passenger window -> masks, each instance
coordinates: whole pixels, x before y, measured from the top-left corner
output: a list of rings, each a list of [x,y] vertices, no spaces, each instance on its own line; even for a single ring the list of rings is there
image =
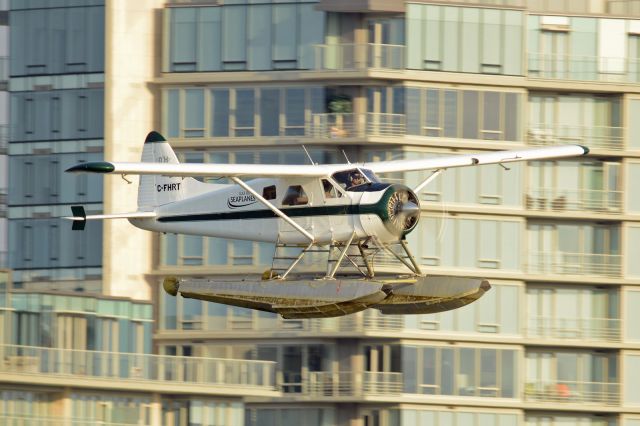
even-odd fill
[[[287,205],[291,206],[300,205],[306,205],[308,202],[308,198],[304,190],[301,185],[293,185],[288,188],[285,196],[282,202],[282,205]]]
[[[322,179],[322,182],[323,190],[325,198],[334,198],[341,197],[342,193],[337,190],[333,184],[326,179]]]
[[[262,196],[267,200],[272,200],[276,198],[276,187],[275,185],[271,185],[263,188]]]

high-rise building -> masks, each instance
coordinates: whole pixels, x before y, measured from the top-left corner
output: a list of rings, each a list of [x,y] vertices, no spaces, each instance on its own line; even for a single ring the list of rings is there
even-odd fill
[[[96,291],[113,296],[152,297],[158,312],[154,341],[159,355],[198,356],[276,361],[276,381],[283,395],[245,399],[244,424],[372,425],[640,425],[640,335],[636,307],[640,302],[640,193],[633,188],[640,175],[640,3],[636,0],[549,1],[499,0],[366,2],[357,0],[223,1],[34,1],[12,2],[10,183],[9,202],[12,260],[17,287]],[[338,319],[284,320],[271,314],[164,295],[159,285],[163,276],[211,276],[259,274],[269,267],[273,246],[193,236],[146,234],[121,221],[90,225],[86,234],[71,234],[54,217],[66,214],[70,204],[83,203],[91,210],[112,213],[134,210],[136,187],[116,177],[66,176],[61,171],[75,162],[101,159],[137,162],[145,134],[153,128],[165,135],[184,162],[305,163],[304,143],[315,162],[342,162],[342,149],[351,161],[420,157],[570,143],[589,146],[591,155],[579,159],[448,170],[421,193],[422,219],[408,241],[425,271],[432,274],[487,277],[494,288],[475,304],[438,315],[383,316],[372,310]],[[201,424],[201,404],[184,404],[190,423]],[[423,176],[422,172],[389,177],[415,185]]]
[[[0,1],[0,269],[7,266],[8,243],[7,238],[7,222],[6,218],[7,210],[7,153],[9,109],[9,97],[7,91],[8,73],[8,52],[9,48],[8,44],[9,40],[8,33],[8,1]]]

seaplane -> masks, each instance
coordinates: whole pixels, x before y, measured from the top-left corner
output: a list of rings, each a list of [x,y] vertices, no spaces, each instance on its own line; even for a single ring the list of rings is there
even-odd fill
[[[458,308],[479,299],[491,287],[486,279],[429,275],[424,273],[409,248],[405,237],[417,227],[421,212],[419,194],[430,182],[447,169],[524,161],[581,156],[588,154],[589,149],[578,144],[522,150],[498,151],[433,158],[362,163],[318,164],[296,165],[214,164],[180,163],[168,141],[156,131],[151,131],[145,139],[140,163],[100,161],[77,164],[66,171],[73,173],[92,173],[140,176],[136,212],[88,216],[82,206],[72,206],[72,230],[82,230],[88,220],[127,219],[133,226],[153,232],[196,235],[273,243],[275,247],[272,267],[261,276],[250,278],[164,278],[163,287],[169,294],[278,313],[285,318],[310,318],[342,316],[370,308],[379,310],[383,314],[409,314],[432,313]],[[430,170],[430,175],[414,188],[381,180],[378,176],[388,173]],[[376,274],[376,260],[383,256],[393,259],[398,266],[397,274]],[[309,275],[296,270],[305,256],[313,255],[313,259],[320,259],[319,273]],[[233,183],[207,183],[195,178],[225,178]]]

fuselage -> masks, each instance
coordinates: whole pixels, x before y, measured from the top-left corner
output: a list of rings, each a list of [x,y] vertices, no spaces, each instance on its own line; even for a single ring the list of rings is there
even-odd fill
[[[413,228],[417,222],[416,212],[412,211],[414,219],[410,224],[405,216],[401,216],[401,226],[393,216],[401,211],[403,202],[410,196],[414,206],[418,203],[414,194],[406,186],[376,182],[370,182],[346,189],[333,179],[303,178],[283,178],[279,179],[258,179],[247,181],[247,185],[314,237],[314,243],[325,244],[335,241],[346,241],[354,234],[357,241],[374,235],[383,242],[396,241]],[[309,238],[284,220],[277,216],[275,212],[249,192],[238,185],[214,185],[212,191],[156,207],[154,218],[130,219],[131,223],[140,228],[157,232],[187,234],[254,241],[299,244],[310,243]],[[157,189],[163,191],[174,190],[169,187]]]

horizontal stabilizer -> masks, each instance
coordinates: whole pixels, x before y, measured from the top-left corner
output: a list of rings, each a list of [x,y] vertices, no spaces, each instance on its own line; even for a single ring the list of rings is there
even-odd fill
[[[86,215],[85,210],[83,206],[72,206],[71,208],[73,216],[76,218],[79,218],[79,220],[74,220],[72,226],[72,230],[84,230],[86,223]]]
[[[83,206],[71,206],[72,216],[61,217],[62,219],[71,220],[73,221],[72,230],[84,230],[86,225],[87,220],[123,219],[148,218],[152,218],[156,216],[156,212],[137,212],[117,214],[87,215]]]

